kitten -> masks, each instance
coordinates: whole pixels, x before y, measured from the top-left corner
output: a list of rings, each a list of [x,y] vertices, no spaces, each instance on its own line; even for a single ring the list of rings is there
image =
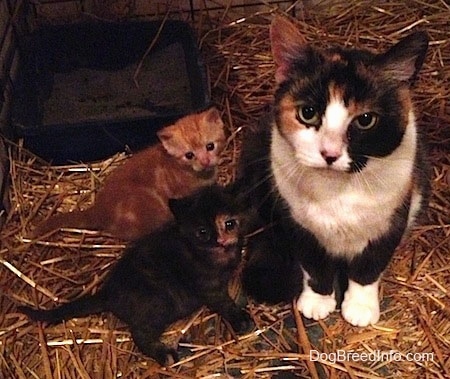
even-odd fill
[[[139,152],[111,173],[98,193],[94,204],[86,210],[60,214],[48,219],[36,229],[33,235],[38,236],[60,228],[74,228],[104,230],[122,239],[134,240],[155,230],[173,217],[167,205],[169,198],[180,198],[188,195],[200,188],[215,183],[220,154],[224,147],[225,141],[224,126],[217,108],[211,108],[203,112],[183,117],[174,124],[166,127],[157,132],[160,142]]]
[[[55,323],[75,317],[83,317],[93,313],[109,311],[128,324],[134,341],[141,352],[153,358],[163,366],[177,359],[177,353],[160,342],[159,339],[164,330],[172,323],[189,315],[203,305],[224,317],[235,330],[239,331],[249,326],[249,316],[234,303],[228,294],[228,281],[240,262],[242,242],[242,207],[226,190],[216,185],[203,189],[187,198],[169,200],[169,205],[176,221],[165,226],[161,230],[135,242],[127,249],[97,293],[93,295],[87,295],[52,310],[37,310],[27,307],[19,307],[19,311],[28,315],[32,319]]]
[[[248,181],[247,186],[264,220],[275,224],[276,231],[266,231],[270,251],[252,253],[243,274],[244,288],[257,299],[273,302],[291,297],[293,291],[302,291],[296,305],[306,318],[322,319],[337,308],[333,283],[340,269],[346,274],[347,287],[341,309],[343,317],[351,324],[361,326],[376,323],[379,317],[378,283],[396,248],[407,231],[414,223],[426,205],[429,193],[428,168],[423,146],[423,138],[417,129],[410,91],[410,87],[422,65],[428,47],[428,38],[424,32],[413,33],[382,54],[374,54],[364,50],[337,48],[322,51],[308,44],[294,25],[285,18],[276,17],[271,26],[271,41],[276,70],[277,89],[271,118],[244,142],[239,182]],[[297,272],[300,263],[303,273],[295,282],[292,272]],[[283,280],[282,270],[291,267]]]

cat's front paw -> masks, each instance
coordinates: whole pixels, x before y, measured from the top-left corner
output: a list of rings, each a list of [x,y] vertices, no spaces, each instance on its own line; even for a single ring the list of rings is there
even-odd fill
[[[305,289],[300,296],[297,302],[297,307],[300,312],[307,318],[311,319],[318,320],[326,318],[329,314],[335,310],[336,306],[336,302],[335,297],[333,292],[331,295],[322,295],[315,292],[309,288],[305,288]]]
[[[380,313],[378,295],[378,282],[364,286],[349,280],[349,287],[345,294],[341,309],[342,315],[346,321],[355,326],[364,327],[376,323],[379,319]]]

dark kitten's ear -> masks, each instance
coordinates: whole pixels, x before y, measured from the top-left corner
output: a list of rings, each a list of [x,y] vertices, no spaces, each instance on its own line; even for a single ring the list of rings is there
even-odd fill
[[[275,16],[271,23],[270,32],[270,36],[272,52],[276,67],[275,79],[277,83],[280,83],[287,79],[289,70],[294,61],[306,60],[307,54],[310,48],[303,36],[300,33],[297,27],[285,17],[279,16]]]
[[[428,46],[428,35],[424,32],[415,32],[401,40],[387,51],[387,52],[378,56],[375,64],[382,69],[386,77],[393,78],[399,81],[408,82],[412,83],[420,70],[424,61]]]
[[[186,216],[189,212],[190,207],[191,205],[191,201],[187,198],[181,198],[179,199],[169,199],[168,204],[170,210],[176,219],[179,219],[180,216]]]

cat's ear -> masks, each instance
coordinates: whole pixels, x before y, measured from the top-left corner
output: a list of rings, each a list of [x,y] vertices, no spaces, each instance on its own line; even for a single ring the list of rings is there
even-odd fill
[[[415,32],[401,40],[386,52],[378,56],[376,61],[376,65],[381,68],[384,74],[388,77],[399,81],[412,83],[416,77],[423,64],[428,46],[428,35],[424,32]]]
[[[270,28],[270,36],[272,52],[276,68],[275,78],[277,83],[280,83],[284,81],[288,78],[288,74],[294,61],[305,60],[310,47],[296,26],[286,18],[281,16],[275,16],[272,21]]]

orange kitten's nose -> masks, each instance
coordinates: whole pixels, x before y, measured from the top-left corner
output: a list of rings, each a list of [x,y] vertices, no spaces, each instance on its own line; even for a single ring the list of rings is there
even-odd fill
[[[199,158],[198,156],[199,163],[200,163],[202,167],[206,168],[210,167],[211,163],[211,159],[207,156],[200,156]]]

